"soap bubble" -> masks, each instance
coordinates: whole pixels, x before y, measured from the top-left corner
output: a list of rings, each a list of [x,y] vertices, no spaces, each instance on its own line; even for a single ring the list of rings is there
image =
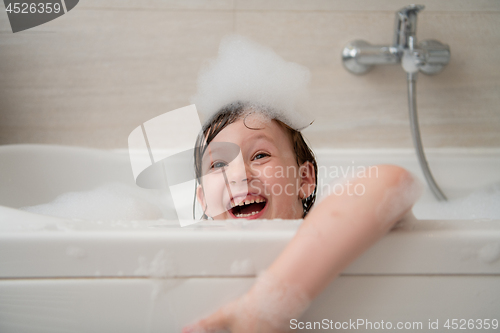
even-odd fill
[[[419,219],[453,220],[472,219],[500,219],[500,183],[496,183],[487,187],[476,190],[468,195],[464,197],[454,199],[444,202],[420,202],[416,204],[413,210],[415,217]]]
[[[201,70],[198,80],[198,93],[190,99],[196,106],[204,123],[210,120],[223,107],[236,101],[247,103],[269,114],[271,118],[276,118],[293,128],[298,130],[307,127],[312,121],[311,112],[307,109],[308,97],[308,86],[310,79],[310,71],[305,67],[295,63],[286,61],[276,54],[272,49],[265,47],[239,35],[230,35],[222,40],[219,49],[218,57],[212,60]]]
[[[50,203],[19,208],[22,210],[39,214],[71,219],[94,220],[122,220],[126,221],[139,220],[156,220],[164,217],[163,208],[165,203],[161,196],[148,190],[143,189],[121,183],[108,183],[89,191],[73,192],[63,193]]]

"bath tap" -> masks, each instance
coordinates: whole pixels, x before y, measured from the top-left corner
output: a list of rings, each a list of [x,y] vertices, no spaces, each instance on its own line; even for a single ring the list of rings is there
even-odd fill
[[[423,41],[418,45],[416,41],[416,32],[417,14],[424,9],[424,5],[409,5],[396,12],[396,16],[394,33],[393,44],[389,46],[372,45],[362,40],[356,40],[351,42],[346,45],[342,52],[342,61],[345,68],[350,72],[356,74],[363,74],[369,71],[374,65],[387,64],[394,64],[401,63],[406,72],[417,73],[419,70],[425,74],[435,74],[441,71],[450,59],[450,47],[435,40],[427,40]]]
[[[403,8],[396,12],[393,44],[389,46],[372,45],[362,40],[356,40],[347,44],[342,52],[342,61],[345,68],[353,74],[363,74],[367,72],[375,65],[400,63],[407,74],[408,90],[408,100],[411,131],[415,148],[422,171],[431,190],[438,200],[448,200],[435,181],[430,170],[426,159],[421,141],[416,106],[416,83],[418,71],[430,75],[439,73],[450,61],[450,47],[435,40],[425,40],[417,45],[416,35],[417,14],[424,9],[424,5],[416,5],[412,4]]]
[[[424,5],[410,5],[403,8],[396,13],[395,30],[393,45],[401,49],[407,48],[409,43],[409,38],[415,37],[416,31],[416,19],[418,12],[424,9]]]

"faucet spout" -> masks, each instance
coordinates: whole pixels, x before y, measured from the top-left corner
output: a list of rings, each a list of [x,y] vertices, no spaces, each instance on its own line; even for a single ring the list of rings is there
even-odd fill
[[[403,8],[396,13],[395,18],[395,26],[394,35],[393,46],[401,50],[409,48],[413,48],[413,44],[416,42],[416,38],[417,14],[426,7],[423,5],[416,5],[412,4]]]

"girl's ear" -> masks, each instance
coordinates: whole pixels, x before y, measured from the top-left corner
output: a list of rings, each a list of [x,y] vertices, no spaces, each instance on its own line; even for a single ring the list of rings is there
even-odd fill
[[[316,180],[314,170],[314,165],[310,162],[306,160],[299,168],[300,186],[299,193],[300,199],[304,199],[310,196],[314,192],[316,185]]]
[[[196,196],[198,201],[202,207],[203,211],[205,211],[206,207],[206,203],[204,194],[203,189],[201,185],[198,185],[197,189],[196,190]]]

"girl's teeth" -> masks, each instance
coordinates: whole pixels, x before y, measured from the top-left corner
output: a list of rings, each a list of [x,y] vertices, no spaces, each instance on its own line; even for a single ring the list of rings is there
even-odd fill
[[[266,199],[256,198],[255,199],[245,200],[238,203],[235,203],[233,200],[230,204],[230,207],[233,208],[237,206],[242,206],[251,204],[256,203],[266,202]],[[253,214],[258,212],[255,212],[251,214],[247,214],[246,216],[255,215]],[[244,217],[245,214],[241,214],[237,216],[240,217],[240,216]]]
[[[251,212],[253,213],[245,214],[236,214],[235,216],[239,218],[242,217],[246,217],[254,215],[258,213],[259,212]]]
[[[248,205],[254,203],[258,203],[265,202],[265,200],[264,199],[256,198],[257,199],[253,199],[242,201],[238,203],[231,202],[231,208],[235,207],[236,206],[241,206]]]

